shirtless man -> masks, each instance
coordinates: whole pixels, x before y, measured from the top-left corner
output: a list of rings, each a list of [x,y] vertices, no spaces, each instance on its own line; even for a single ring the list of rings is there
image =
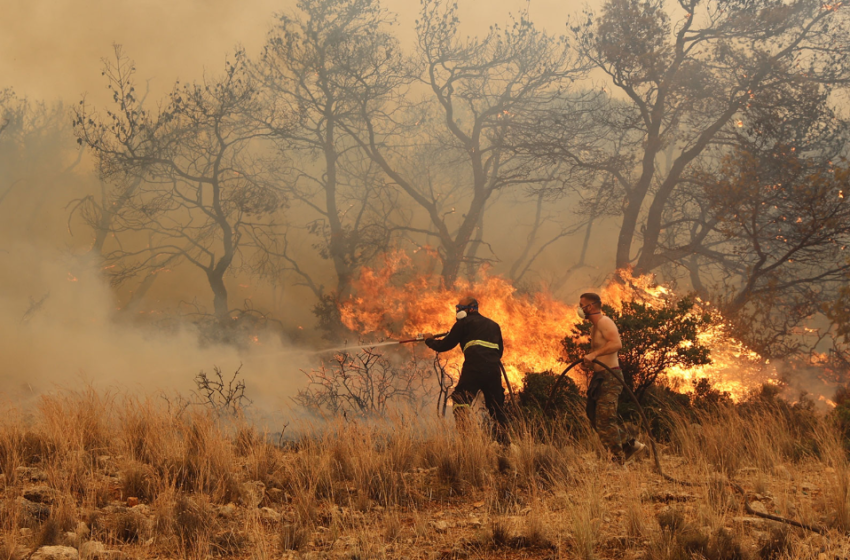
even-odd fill
[[[586,365],[593,366],[594,373],[589,384],[587,394],[587,415],[593,427],[597,432],[602,442],[611,452],[613,461],[623,464],[645,449],[645,445],[635,440],[624,441],[625,430],[621,428],[617,411],[619,397],[622,390],[622,384],[602,367],[592,362],[596,360],[606,365],[622,378],[617,352],[622,348],[620,336],[616,325],[612,319],[602,313],[600,296],[594,293],[585,293],[580,296],[580,312],[584,319],[592,322],[591,334],[591,351],[583,358]]]

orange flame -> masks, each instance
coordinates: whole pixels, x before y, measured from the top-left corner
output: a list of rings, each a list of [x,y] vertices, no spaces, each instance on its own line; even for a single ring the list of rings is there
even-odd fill
[[[519,385],[526,372],[560,371],[563,367],[561,341],[579,321],[575,306],[559,301],[546,291],[531,293],[520,291],[507,279],[482,272],[475,281],[458,280],[453,288],[445,288],[430,275],[416,272],[414,262],[406,253],[400,251],[385,255],[382,268],[364,267],[358,279],[353,283],[352,296],[339,304],[341,320],[347,328],[362,335],[396,338],[414,335],[418,333],[448,331],[454,322],[454,306],[463,296],[472,295],[480,302],[482,314],[500,323],[505,344],[504,365],[512,384]],[[728,335],[728,327],[719,313],[706,302],[698,300],[694,314],[713,313],[715,323],[699,335],[700,342],[711,348],[714,364],[690,369],[672,369],[667,372],[667,381],[681,390],[692,391],[691,381],[707,376],[716,388],[729,392],[734,399],[742,398],[752,385],[777,376],[762,358]],[[599,293],[607,304],[620,310],[624,302],[637,300],[649,305],[662,305],[675,296],[668,287],[657,284],[652,275],[634,276],[630,270],[621,270]],[[459,368],[462,358],[461,352],[448,352],[448,370]]]
[[[464,295],[473,294],[479,300],[483,314],[501,324],[505,346],[504,365],[512,383],[519,383],[525,372],[558,369],[561,352],[560,340],[578,320],[574,307],[554,299],[550,294],[543,292],[532,294],[521,293],[506,279],[484,273],[475,281],[458,280],[455,287],[450,289],[441,288],[425,274],[409,274],[413,266],[412,260],[403,251],[385,255],[385,266],[378,270],[364,268],[353,290],[356,295],[340,304],[340,313],[343,324],[350,329],[365,335],[373,333],[390,337],[414,335],[418,333],[448,331],[454,322],[454,306]],[[460,352],[447,353],[450,366],[458,366],[462,358]]]

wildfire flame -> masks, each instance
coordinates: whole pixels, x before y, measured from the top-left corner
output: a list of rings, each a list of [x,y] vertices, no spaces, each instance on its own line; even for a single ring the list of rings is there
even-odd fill
[[[562,302],[545,291],[529,293],[518,290],[508,279],[482,272],[475,281],[458,280],[453,288],[445,288],[429,274],[418,273],[412,259],[404,251],[384,255],[383,267],[377,268],[364,267],[353,285],[352,296],[339,304],[341,320],[346,327],[362,335],[394,338],[407,337],[419,333],[448,331],[454,322],[454,306],[463,296],[472,295],[479,300],[482,314],[500,323],[505,344],[504,365],[511,383],[518,387],[526,372],[560,371],[563,367],[561,341],[580,320],[575,306]],[[672,369],[667,372],[667,381],[685,391],[692,390],[691,380],[707,377],[715,388],[729,392],[733,399],[742,398],[753,384],[777,377],[774,370],[758,355],[730,336],[721,315],[706,302],[698,301],[694,313],[712,313],[715,319],[712,325],[699,334],[699,340],[712,350],[713,364],[691,369]],[[622,270],[599,292],[604,302],[616,309],[621,309],[624,302],[637,300],[648,305],[662,305],[675,296],[668,287],[657,284],[652,275],[634,276],[627,270]],[[455,351],[446,354],[450,371],[461,366],[462,353]]]

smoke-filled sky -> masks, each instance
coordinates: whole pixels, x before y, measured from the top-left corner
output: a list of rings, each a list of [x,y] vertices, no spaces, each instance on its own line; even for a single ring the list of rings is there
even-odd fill
[[[73,138],[68,136],[68,147],[44,146],[42,159],[12,162],[4,178],[13,183],[2,209],[8,225],[0,228],[0,247],[7,265],[0,275],[0,354],[4,355],[5,367],[0,370],[0,401],[22,401],[55,387],[78,388],[83,383],[131,389],[189,391],[193,374],[216,365],[231,373],[242,361],[254,398],[257,384],[264,386],[263,409],[279,410],[303,383],[299,368],[309,368],[315,360],[297,345],[271,339],[261,355],[237,356],[232,348],[199,347],[188,332],[157,333],[156,328],[113,323],[113,310],[122,303],[98,272],[98,264],[70,256],[85,251],[86,231],[67,228],[68,202],[99,189],[88,157],[76,167]],[[94,106],[108,106],[109,98],[101,72],[104,58],[113,57],[113,44],[122,44],[126,56],[135,61],[140,89],[149,80],[151,101],[162,99],[177,80],[188,82],[199,79],[204,72],[219,73],[224,59],[240,44],[252,55],[262,47],[276,13],[293,11],[295,0],[117,0],[11,0],[4,3],[0,26],[0,91],[9,88],[32,101],[60,102],[54,117],[64,121],[67,108],[85,96]],[[467,34],[485,34],[491,24],[506,22],[509,15],[529,10],[532,20],[552,33],[562,32],[569,13],[579,7],[579,3],[543,0],[460,0],[460,17]],[[160,281],[149,306],[160,307],[160,298],[173,292],[178,300],[196,292],[205,303],[209,290],[195,275],[180,276],[182,283],[199,281],[195,290],[187,290],[174,275]],[[410,42],[419,6],[418,0],[387,0],[384,7],[398,15],[398,37]],[[314,319],[309,307],[288,304],[282,319],[310,326]],[[60,179],[40,177],[39,168],[56,166],[50,159],[61,153],[69,160],[58,167],[74,170]],[[236,280],[231,288],[234,302],[250,295]],[[176,299],[163,301],[162,306],[173,305]]]
[[[136,62],[138,90],[149,84],[151,101],[161,100],[177,81],[196,82],[205,72],[219,74],[225,58],[241,45],[252,56],[262,48],[277,13],[294,11],[296,0],[5,0],[0,15],[0,92],[11,87],[20,98],[47,102],[44,119],[66,124],[67,142],[59,135],[28,138],[26,157],[17,157],[13,150],[0,159],[0,238],[0,352],[5,362],[0,371],[0,401],[15,401],[44,392],[51,386],[77,386],[81,380],[109,386],[187,391],[196,372],[218,365],[231,372],[244,362],[250,385],[263,387],[264,409],[279,410],[305,381],[299,369],[312,367],[317,360],[306,342],[324,344],[318,337],[312,297],[304,287],[288,286],[283,289],[233,275],[227,278],[231,308],[250,300],[282,321],[290,339],[264,338],[262,351],[246,356],[229,347],[200,346],[187,329],[159,332],[156,321],[114,321],[118,308],[126,312],[129,295],[109,286],[93,260],[76,258],[86,251],[89,231],[67,219],[74,202],[101,189],[88,157],[79,158],[70,132],[68,107],[85,97],[99,110],[108,105],[109,98],[101,72],[104,58],[113,58],[113,44],[122,44],[126,56]],[[492,24],[505,24],[511,15],[527,14],[533,22],[551,34],[565,34],[567,21],[587,4],[599,6],[602,0],[458,0],[462,32],[483,36]],[[482,256],[497,261],[496,273],[504,273],[518,253],[533,216],[534,203],[521,192],[513,192],[487,214],[485,243],[493,251]],[[577,294],[600,285],[613,263],[617,217],[595,223],[586,267],[555,290],[555,296],[574,300]],[[211,299],[209,287],[197,269],[163,275],[145,299],[144,318],[172,310],[179,304],[209,306]],[[581,244],[573,240],[547,251],[524,282],[548,283],[577,260]],[[395,34],[408,49],[415,36],[413,30],[420,4],[418,0],[384,0],[383,6],[399,18]],[[558,228],[576,217],[569,199],[546,208],[561,221],[544,227]],[[49,131],[64,129],[40,123]]]
[[[151,78],[152,98],[159,98],[178,79],[189,81],[198,77],[205,68],[218,71],[225,56],[241,43],[250,53],[260,48],[276,13],[294,10],[295,0],[138,0],[11,0],[4,3],[0,26],[0,89],[11,86],[20,94],[36,99],[74,101],[87,93],[92,101],[100,101],[105,94],[100,74],[102,58],[111,56],[113,43],[125,45],[125,53],[136,62],[140,80]],[[461,20],[470,34],[484,34],[490,24],[504,22],[508,13],[519,13],[527,9],[535,23],[553,33],[561,33],[568,16],[583,5],[576,0],[459,0]],[[386,0],[384,6],[398,15],[399,26],[412,29],[419,7],[418,0]],[[411,33],[400,33],[400,37],[412,37]]]

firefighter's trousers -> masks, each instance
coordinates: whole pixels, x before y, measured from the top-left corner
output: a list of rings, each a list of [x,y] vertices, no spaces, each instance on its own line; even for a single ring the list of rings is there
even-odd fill
[[[505,395],[501,379],[501,371],[496,365],[496,368],[478,369],[464,367],[457,384],[451,396],[454,404],[453,412],[459,428],[463,429],[463,425],[468,421],[469,408],[480,390],[483,394],[486,408],[493,421],[494,437],[502,443],[507,437],[507,418],[504,411]]]

